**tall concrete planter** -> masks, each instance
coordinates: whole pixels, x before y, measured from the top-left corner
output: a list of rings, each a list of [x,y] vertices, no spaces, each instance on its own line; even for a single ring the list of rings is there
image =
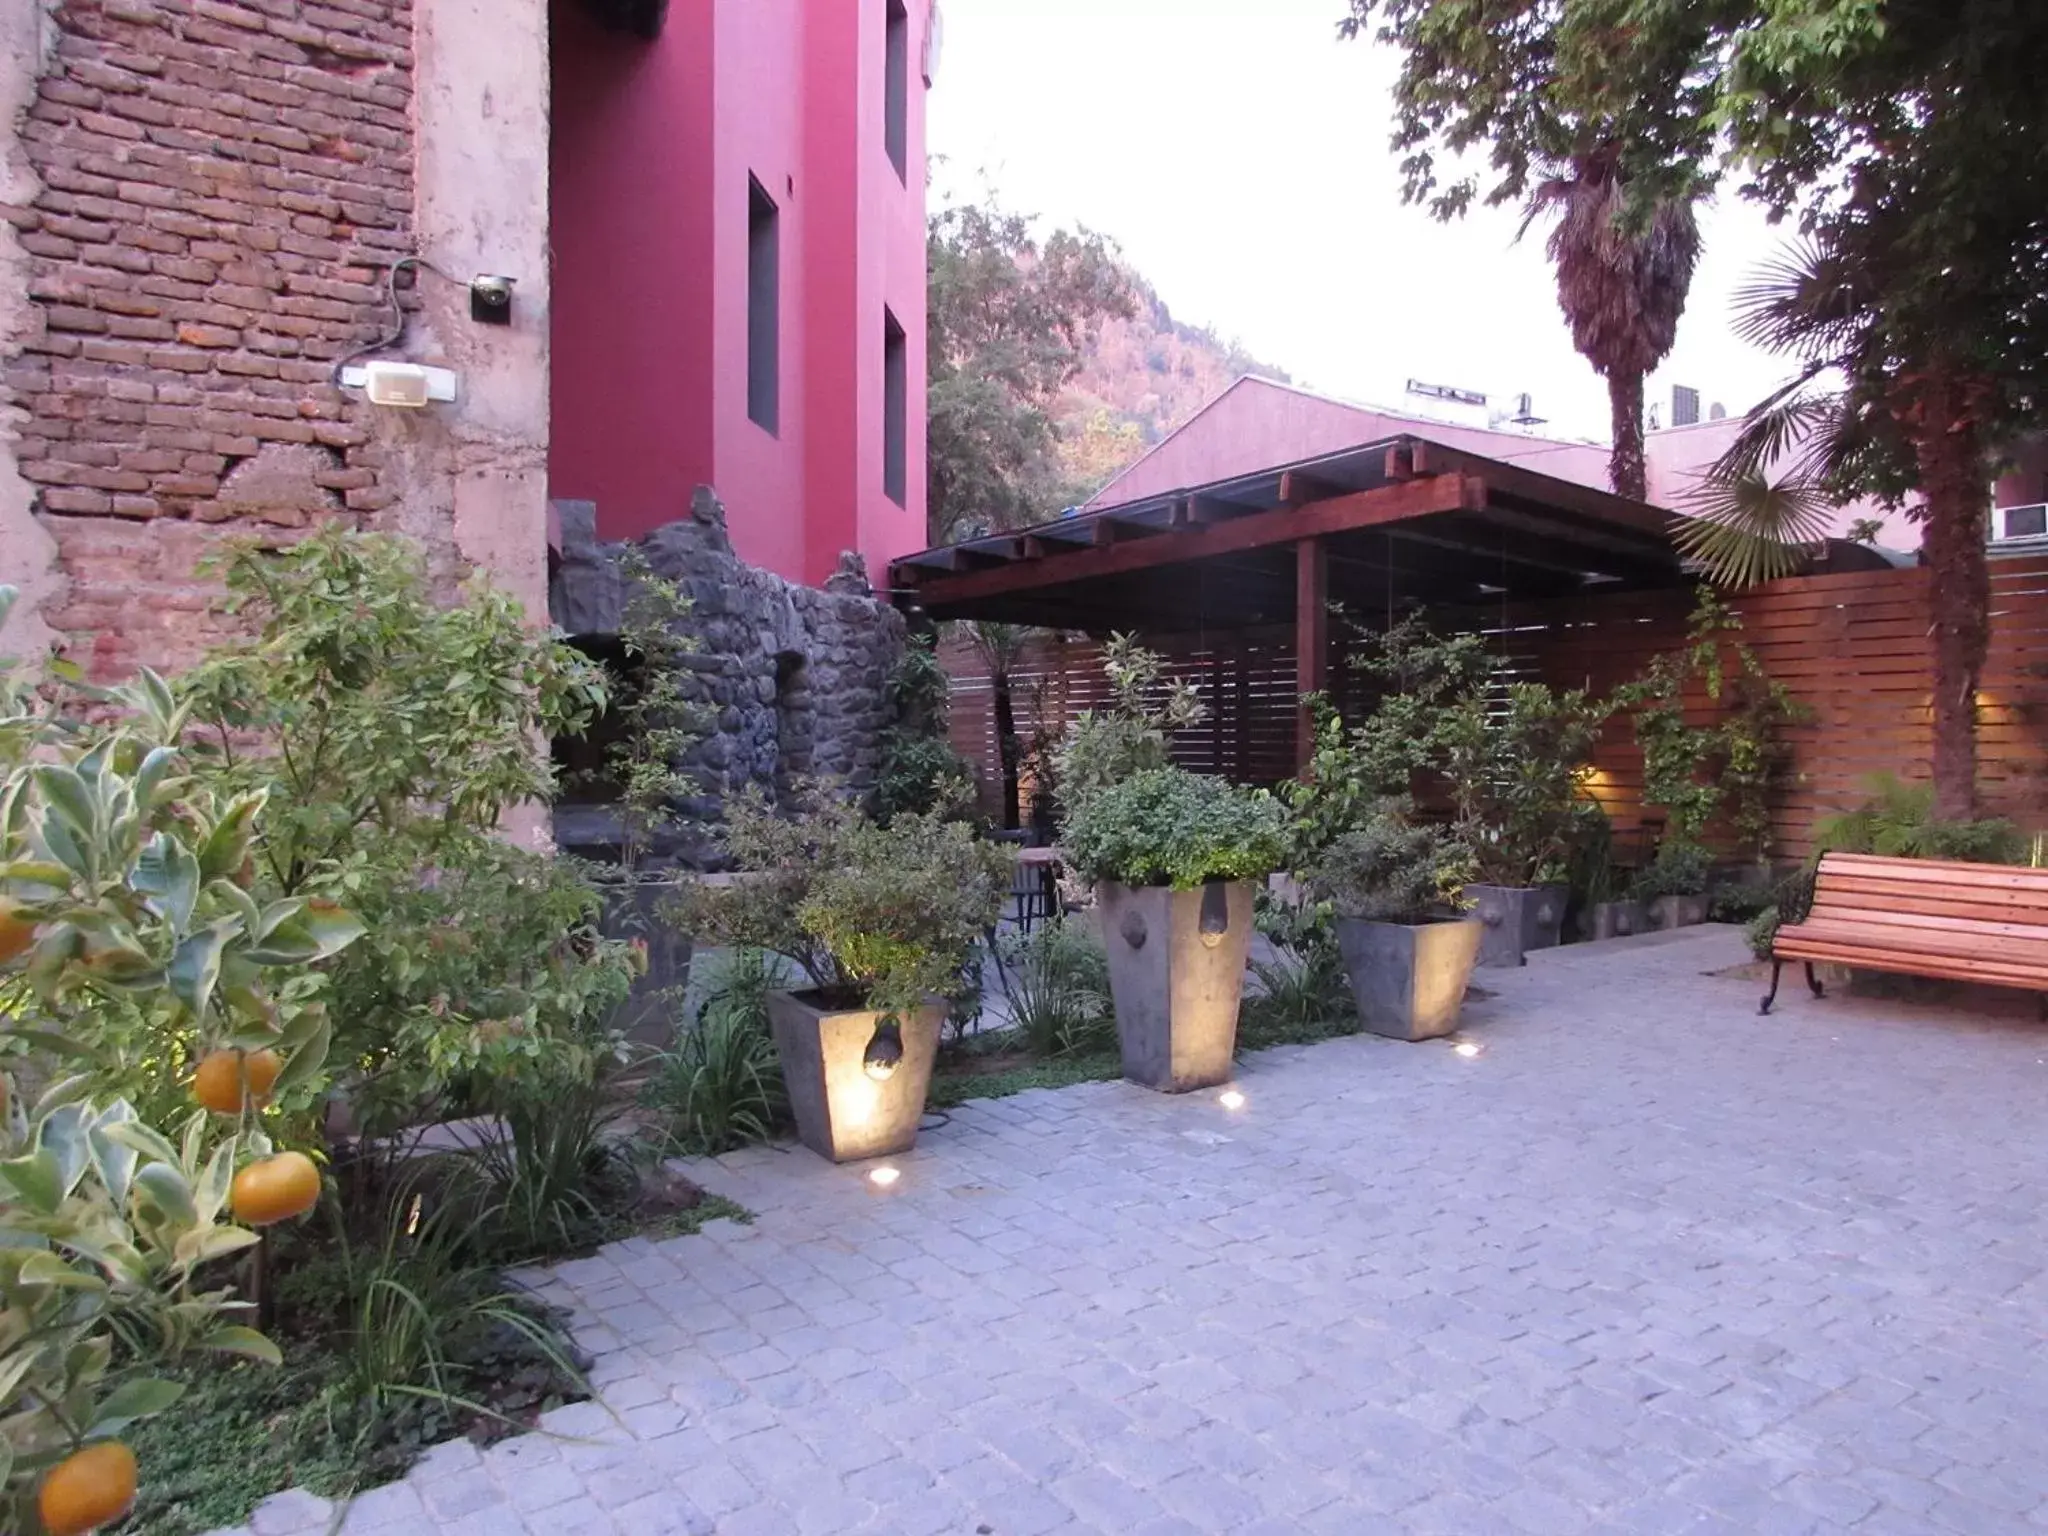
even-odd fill
[[[1598,903],[1591,908],[1591,937],[1597,940],[1632,936],[1649,930],[1650,922],[1649,914],[1644,902],[1624,899]]]
[[[1701,924],[1707,920],[1709,900],[1705,894],[1661,896],[1647,903],[1651,928],[1660,931]]]
[[[773,992],[768,997],[769,1019],[800,1141],[808,1148],[837,1163],[905,1152],[914,1144],[934,1065],[945,1008],[937,1001],[899,1017],[902,1056],[888,1075],[879,1079],[868,1071],[863,1061],[882,1015],[875,1011],[823,1007],[814,993]]]
[[[1337,940],[1361,1020],[1369,1031],[1390,1038],[1413,1041],[1442,1037],[1455,1031],[1469,976],[1478,958],[1485,927],[1477,917],[1409,925],[1340,917],[1335,924]]]
[[[1562,884],[1513,887],[1474,884],[1464,889],[1484,930],[1477,963],[1483,967],[1515,967],[1524,964],[1526,951],[1558,946],[1560,939],[1570,888]]]
[[[1254,885],[1250,882],[1213,882],[1193,890],[1127,886],[1106,880],[1096,886],[1125,1078],[1155,1090],[1178,1093],[1221,1084],[1232,1074],[1238,1015],[1251,938]]]

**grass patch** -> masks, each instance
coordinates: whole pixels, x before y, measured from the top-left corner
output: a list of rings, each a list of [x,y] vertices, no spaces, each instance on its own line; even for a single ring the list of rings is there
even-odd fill
[[[948,1109],[973,1099],[1001,1098],[1040,1088],[1058,1088],[1080,1083],[1114,1079],[1121,1074],[1121,1059],[1114,1053],[1043,1059],[1020,1052],[980,1054],[955,1062],[942,1063],[934,1075],[927,1097],[927,1108]]]
[[[273,1332],[286,1356],[280,1368],[199,1355],[163,1372],[186,1383],[187,1392],[171,1412],[133,1424],[127,1435],[139,1461],[139,1498],[121,1536],[185,1536],[242,1523],[264,1497],[295,1486],[335,1499],[400,1478],[433,1445],[464,1433],[484,1442],[524,1431],[546,1409],[587,1396],[584,1384],[511,1329],[483,1318],[449,1338],[447,1392],[490,1409],[481,1415],[428,1395],[400,1397],[376,1414],[365,1413],[341,1329],[352,1314],[332,1258],[316,1255],[299,1269],[280,1298],[280,1326]],[[690,1203],[664,1201],[657,1189],[635,1209],[607,1213],[582,1234],[590,1240],[579,1252],[632,1235],[660,1238],[697,1233],[713,1219],[752,1223],[754,1214],[731,1200],[689,1188]],[[494,1285],[490,1269],[457,1274],[485,1291]],[[550,1322],[528,1303],[520,1304],[546,1327]]]
[[[962,1047],[943,1055],[934,1073],[927,1100],[928,1109],[948,1109],[974,1099],[1002,1098],[1039,1088],[1059,1088],[1085,1082],[1112,1080],[1121,1075],[1121,1059],[1115,1051],[1043,1059],[1023,1050],[996,1048],[1003,1036],[987,1036],[988,1045]],[[1349,1009],[1332,1017],[1307,1017],[1300,1014],[1257,1008],[1255,998],[1247,998],[1239,1020],[1237,1055],[1289,1045],[1307,1044],[1362,1034],[1364,1026]]]
[[[164,1373],[187,1383],[187,1393],[172,1412],[138,1422],[126,1434],[139,1462],[139,1493],[135,1511],[121,1529],[130,1536],[180,1536],[244,1522],[253,1506],[275,1491],[301,1485],[331,1492],[354,1476],[352,1455],[327,1424],[328,1403],[343,1374],[339,1358],[324,1351],[297,1349],[276,1370],[252,1363],[194,1363]]]

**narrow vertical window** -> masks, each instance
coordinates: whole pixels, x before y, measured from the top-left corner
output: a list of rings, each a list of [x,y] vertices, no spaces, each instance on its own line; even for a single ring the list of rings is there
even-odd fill
[[[748,270],[748,417],[773,435],[779,431],[779,239],[777,206],[755,178],[749,177]]]
[[[883,481],[885,493],[899,505],[906,505],[907,443],[907,349],[905,333],[893,314],[884,308],[883,391]]]
[[[885,40],[885,143],[889,158],[899,177],[907,183],[907,157],[909,70],[909,18],[904,0],[887,0]]]

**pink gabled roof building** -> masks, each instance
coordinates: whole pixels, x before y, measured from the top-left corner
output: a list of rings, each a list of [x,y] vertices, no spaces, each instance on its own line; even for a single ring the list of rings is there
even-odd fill
[[[1485,428],[1350,402],[1291,384],[1247,374],[1233,383],[1098,490],[1085,505],[1091,511],[1333,453],[1407,432],[1459,449],[1598,489],[1608,489],[1607,445],[1497,428]],[[1649,501],[1682,512],[1689,488],[1725,449],[1742,423],[1736,417],[1649,432],[1646,439]],[[1857,517],[1879,517],[1885,525],[1879,543],[1898,550],[1918,547],[1919,529],[1900,512],[1888,512],[1868,502],[1838,508],[1832,531],[1841,536]]]

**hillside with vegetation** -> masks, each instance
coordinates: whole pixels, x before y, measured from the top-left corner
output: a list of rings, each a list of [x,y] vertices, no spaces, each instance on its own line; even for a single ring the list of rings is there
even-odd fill
[[[1038,235],[1030,218],[1009,212],[993,200],[944,206],[930,216],[928,238],[928,536],[934,545],[997,530],[1028,526],[1089,498],[1101,485],[1246,371],[1287,380],[1207,329],[1180,322],[1105,236],[1083,228]]]
[[[1132,301],[1132,314],[1103,320],[1084,345],[1080,368],[1060,392],[1054,411],[1058,434],[1058,456],[1067,482],[1089,494],[1247,372],[1289,383],[1287,372],[1263,363],[1210,329],[1176,319],[1164,301],[1140,275],[1123,266]]]

